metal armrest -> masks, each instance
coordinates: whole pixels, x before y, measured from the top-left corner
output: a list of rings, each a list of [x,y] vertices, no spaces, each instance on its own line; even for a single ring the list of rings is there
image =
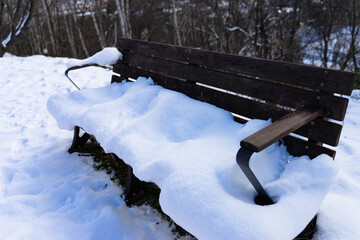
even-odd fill
[[[255,152],[259,152],[274,143],[278,141],[292,132],[296,130],[310,122],[323,114],[323,110],[318,108],[304,107],[293,112],[276,121],[270,125],[260,130],[244,139],[240,142],[241,147],[238,152],[236,158],[237,163],[256,190],[260,196],[262,205],[274,204],[272,200],[266,192],[250,168],[249,164],[251,156]]]

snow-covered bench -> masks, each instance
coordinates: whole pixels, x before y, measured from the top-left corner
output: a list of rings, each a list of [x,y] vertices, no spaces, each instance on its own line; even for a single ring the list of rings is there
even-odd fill
[[[330,147],[338,144],[348,100],[341,95],[350,95],[356,75],[349,72],[254,58],[136,40],[119,39],[117,47],[124,57],[114,65],[114,75],[110,86],[96,90],[90,89],[69,94],[53,96],[48,102],[49,110],[58,121],[60,127],[70,129],[76,125],[72,149],[86,142],[90,135],[94,135],[107,152],[113,152],[131,166],[135,174],[142,180],[155,182],[161,189],[160,203],[164,211],[183,227],[198,237],[206,239],[237,235],[241,239],[285,239],[295,237],[316,213],[337,172],[331,160],[335,157],[335,151]],[[136,201],[136,195],[141,189],[139,181],[131,172],[126,191],[126,201],[130,204]],[[277,202],[269,206],[256,206],[253,201],[256,195],[233,165],[235,160],[259,194],[258,202],[263,205]],[[89,133],[79,137],[80,127]],[[272,119],[273,123],[252,119]],[[257,223],[261,223],[263,229],[253,228]],[[189,212],[197,215],[189,218]],[[237,123],[249,122],[244,126]],[[212,104],[200,103],[192,99]],[[236,147],[239,141],[242,148]],[[176,92],[184,93],[188,98]],[[214,189],[206,188],[210,184]],[[283,145],[276,144],[280,140]]]
[[[121,39],[118,44],[118,48],[124,55],[124,59],[114,66],[114,72],[119,73],[121,77],[114,76],[113,82],[140,76],[151,77],[157,84],[173,90],[181,92],[195,99],[209,103],[234,113],[236,121],[243,123],[250,119],[271,119],[276,122],[241,141],[241,148],[237,156],[237,162],[265,202],[272,202],[249,167],[249,160],[253,152],[259,152],[281,139],[287,147],[288,152],[295,156],[307,155],[313,158],[324,153],[334,158],[335,151],[322,145],[337,146],[342,126],[331,120],[343,121],[345,114],[348,100],[338,95],[350,95],[353,88],[355,77],[354,73],[340,71],[295,64],[253,58],[168,45],[125,39]],[[293,132],[307,139],[288,135]]]

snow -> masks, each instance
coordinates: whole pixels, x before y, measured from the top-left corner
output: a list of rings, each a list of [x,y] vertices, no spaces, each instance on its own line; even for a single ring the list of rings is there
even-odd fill
[[[10,32],[6,38],[6,40],[5,38],[2,42],[2,45],[5,49],[7,45],[9,42],[10,42],[12,34],[12,32]]]
[[[296,158],[288,155],[284,146],[273,145],[259,154],[254,154],[251,161],[252,167],[269,193],[278,202],[271,206],[258,206],[253,203],[254,190],[248,183],[235,163],[235,156],[241,139],[269,123],[269,121],[252,120],[244,126],[233,122],[228,112],[153,85],[151,80],[142,78],[137,83],[122,83],[109,85],[111,72],[101,68],[92,67],[72,72],[72,77],[83,90],[72,92],[73,88],[63,75],[66,67],[74,63],[74,59],[35,56],[23,58],[7,55],[0,59],[1,74],[0,78],[2,103],[0,107],[0,156],[0,239],[175,239],[170,226],[159,217],[155,211],[146,206],[127,208],[120,196],[122,190],[115,186],[105,173],[93,171],[91,158],[66,153],[72,139],[72,126],[76,123],[95,135],[107,152],[116,152],[134,167],[135,174],[143,180],[156,182],[161,189],[160,203],[164,211],[183,227],[201,239],[263,239],[291,239],[303,228],[316,212],[318,217],[316,239],[360,239],[360,169],[358,144],[360,139],[360,91],[354,91],[350,101],[335,161],[326,156],[320,156],[311,162],[306,156]],[[59,121],[60,126],[68,130],[60,129],[55,120],[48,112],[46,104]],[[119,119],[115,123],[111,118]]]
[[[339,145],[337,149],[337,154],[335,162],[339,165],[338,177],[330,192],[321,206],[318,216],[318,221],[325,223],[319,225],[317,234],[315,239],[360,239],[360,222],[358,216],[360,216],[360,165],[359,161],[360,157],[360,150],[359,146],[360,140],[359,134],[360,128],[360,90],[354,90],[350,100],[344,126]]]
[[[95,64],[100,65],[102,66],[115,64],[117,61],[122,59],[122,54],[114,47],[106,47],[101,51],[96,53],[92,56],[83,60],[73,59],[68,62],[67,65],[68,68],[75,66],[79,66],[89,64]]]
[[[23,20],[23,18],[21,18],[18,24],[15,29],[16,29],[16,36],[20,35],[25,25],[25,24],[30,16],[30,14],[31,12],[29,11]],[[10,32],[6,38],[2,41],[2,45],[5,49],[6,48],[12,37],[13,33],[11,30]],[[16,8],[14,11],[14,15],[17,10]]]
[[[237,27],[228,27],[227,30],[232,32],[233,31],[238,30],[241,28]]]
[[[48,102],[48,110],[56,118],[60,128],[72,130],[75,125],[83,127],[85,131],[95,136],[106,152],[113,152],[133,167],[135,175],[143,180],[156,183],[161,188],[160,203],[162,208],[173,220],[200,239],[229,239],[233,236],[238,236],[242,239],[290,239],[296,237],[316,213],[337,173],[337,168],[330,157],[323,155],[311,161],[306,157],[297,158],[289,157],[284,146],[272,146],[252,159],[253,168],[269,193],[278,203],[265,207],[256,205],[253,201],[255,191],[248,182],[235,162],[235,158],[241,139],[270,123],[270,121],[252,120],[244,126],[234,122],[231,114],[214,106],[191,99],[182,94],[154,85],[152,80],[140,77],[134,82],[125,82],[94,89],[89,89],[51,96]],[[254,229],[257,224],[264,227]]]
[[[6,54],[0,61],[1,70],[0,81],[1,89],[0,124],[0,239],[115,239],[171,239],[175,238],[168,223],[160,218],[158,213],[148,207],[136,207],[129,209],[121,198],[122,190],[113,184],[105,173],[94,171],[91,157],[80,157],[75,154],[70,154],[66,151],[71,143],[72,133],[58,128],[56,123],[46,110],[46,102],[50,94],[58,92],[70,92],[71,85],[64,77],[65,66],[72,59],[37,56],[22,58]],[[96,87],[107,85],[111,76],[111,72],[100,68],[90,67],[85,71],[79,70],[73,73],[73,77],[78,80],[80,87]],[[103,81],[94,81],[97,77]]]
[[[17,32],[16,30],[16,36],[18,36],[20,34],[29,18],[31,13],[31,11],[28,11],[24,19],[22,17],[20,20],[16,28]]]

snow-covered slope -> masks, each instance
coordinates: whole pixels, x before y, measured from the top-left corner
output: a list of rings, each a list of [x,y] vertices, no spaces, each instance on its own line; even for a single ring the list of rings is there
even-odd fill
[[[52,58],[40,56],[22,58],[9,55],[0,59],[0,95],[1,99],[0,112],[0,156],[0,239],[174,239],[170,228],[153,211],[146,207],[128,209],[120,197],[121,190],[114,186],[104,173],[95,172],[91,166],[91,159],[68,154],[67,149],[71,142],[72,132],[60,129],[47,111],[46,102],[50,95],[61,93],[69,93],[76,90],[66,79],[63,74],[70,60],[63,58]],[[298,180],[307,175],[294,175],[291,166],[298,169],[297,163],[304,167],[301,171],[305,173],[306,167],[310,164],[305,158],[287,159],[285,149],[274,146],[262,154],[254,155],[254,162],[263,158],[276,160],[268,164],[266,168],[275,169],[265,181],[270,192],[274,195],[283,196],[283,200],[295,205],[290,208],[284,208],[285,212],[275,208],[258,211],[251,201],[252,188],[248,188],[237,178],[241,173],[235,165],[235,158],[230,154],[236,154],[239,140],[246,134],[267,123],[263,121],[251,121],[247,126],[233,125],[238,131],[222,144],[235,153],[227,153],[223,157],[230,160],[222,161],[217,171],[211,173],[211,182],[204,182],[206,178],[205,170],[200,174],[199,184],[212,185],[210,193],[213,197],[205,200],[201,192],[197,193],[200,201],[189,209],[180,208],[194,190],[192,185],[188,186],[187,192],[177,188],[180,182],[188,182],[188,174],[180,177],[168,173],[183,166],[180,162],[172,166],[153,163],[137,170],[137,174],[159,183],[168,175],[174,184],[172,189],[163,182],[162,203],[172,216],[175,207],[169,199],[181,203],[178,210],[182,210],[187,217],[192,211],[213,208],[214,214],[228,211],[225,206],[233,205],[232,212],[241,212],[242,201],[248,208],[238,222],[247,226],[239,235],[231,236],[225,231],[221,234],[221,239],[235,239],[262,231],[276,231],[272,224],[265,225],[255,224],[251,226],[245,221],[257,219],[251,213],[264,214],[266,219],[277,218],[284,221],[282,231],[290,233],[295,229],[288,229],[286,215],[295,216],[297,212],[303,212],[296,203],[302,199],[285,199],[292,194],[279,187],[285,184],[293,186],[291,181],[282,182],[276,181],[285,164],[290,175],[283,174],[280,178],[307,185],[308,178]],[[324,159],[319,159],[312,164],[321,167],[330,166],[330,174],[335,164],[338,171],[337,178],[322,203],[318,215],[318,230],[314,239],[360,239],[360,164],[359,159],[360,127],[360,112],[359,91],[354,91],[346,118],[335,162],[323,164]],[[100,97],[107,95],[107,102],[113,96],[120,93],[118,85],[108,87],[111,73],[101,68],[90,68],[69,74],[76,80],[80,88],[101,87],[103,93]],[[200,125],[196,128],[187,125],[178,127],[184,127],[189,130],[185,132],[178,131],[176,135],[163,135],[161,141],[171,139],[174,153],[181,147],[189,147],[194,145],[195,137],[202,136],[196,140],[198,144],[216,144],[218,140],[208,138],[207,119],[203,119],[204,125]],[[194,215],[194,219],[184,223],[186,228],[206,227],[204,220],[213,218],[212,213],[204,211],[202,216]],[[228,114],[214,110],[216,117],[214,121],[218,123],[227,119]],[[154,133],[140,120],[137,127],[150,137]],[[163,169],[164,174],[155,179],[150,179],[150,171],[158,168]],[[216,196],[225,195],[234,197],[226,202],[217,203]],[[209,152],[203,151],[210,159],[210,171],[214,165],[211,147]],[[167,126],[158,126],[157,130],[163,133],[169,133]],[[220,229],[228,224],[224,222],[213,222]],[[187,168],[190,174],[197,175],[193,167]],[[83,92],[90,95],[97,90],[89,89]],[[158,119],[168,117],[157,112]],[[317,179],[327,179],[320,176],[311,176]],[[138,154],[146,156],[146,149]],[[191,154],[184,154],[184,160]],[[311,174],[320,173],[315,169]],[[136,137],[132,143],[136,147]],[[224,133],[232,132],[225,128]],[[151,98],[151,95],[139,95]],[[286,164],[286,160],[290,160],[290,164]],[[215,149],[219,146],[211,145]],[[70,96],[78,94],[74,92]]]

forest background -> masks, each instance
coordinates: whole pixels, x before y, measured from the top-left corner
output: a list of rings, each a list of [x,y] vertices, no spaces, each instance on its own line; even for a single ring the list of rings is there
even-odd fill
[[[256,0],[146,0],[0,0],[0,37],[2,42],[0,56],[7,52],[22,56],[39,54],[51,56],[61,56],[79,58],[85,58],[107,46],[115,46],[118,37],[124,37],[172,44],[269,59],[309,64],[358,72],[359,61],[360,21],[360,0]]]

